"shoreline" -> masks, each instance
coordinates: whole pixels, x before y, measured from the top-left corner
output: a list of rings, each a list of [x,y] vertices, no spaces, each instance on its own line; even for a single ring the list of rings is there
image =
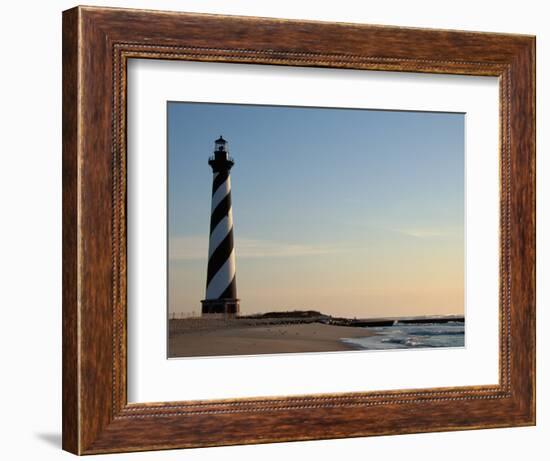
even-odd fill
[[[168,343],[168,354],[169,358],[187,357],[226,356],[289,353],[320,352],[330,352],[360,350],[359,346],[343,342],[343,338],[369,337],[377,334],[367,328],[352,326],[329,325],[316,322],[292,324],[246,325],[229,325],[221,323],[214,324],[209,327],[205,325],[198,327],[191,322],[186,325],[182,321],[178,328],[171,328]]]

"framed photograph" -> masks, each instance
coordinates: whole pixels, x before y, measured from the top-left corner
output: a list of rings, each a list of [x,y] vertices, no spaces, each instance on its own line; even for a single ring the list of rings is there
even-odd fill
[[[168,135],[168,354],[169,358],[445,347],[464,347],[464,113],[457,113],[253,105],[194,102],[168,102]],[[212,142],[213,125],[231,136],[232,144],[221,135]],[[149,273],[137,281],[146,287]],[[129,207],[129,217],[137,208]]]
[[[76,454],[87,454],[532,425],[535,421],[535,42],[532,36],[88,7],[77,7],[63,13],[63,449]]]

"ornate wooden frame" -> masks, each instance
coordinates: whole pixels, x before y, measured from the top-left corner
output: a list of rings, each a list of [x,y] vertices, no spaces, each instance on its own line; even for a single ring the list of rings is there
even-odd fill
[[[528,425],[535,424],[535,38],[531,36],[403,28],[379,26],[86,7],[79,7],[63,12],[63,449],[83,454],[284,441]],[[143,404],[126,403],[126,245],[125,234],[126,166],[126,62],[131,58],[207,61],[495,76],[500,77],[501,243],[500,308],[500,381],[498,385],[358,393]]]

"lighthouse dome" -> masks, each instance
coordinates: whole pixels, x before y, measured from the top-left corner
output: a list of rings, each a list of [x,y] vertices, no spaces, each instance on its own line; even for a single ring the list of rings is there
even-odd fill
[[[220,136],[215,142],[215,150],[218,151],[227,151],[227,142],[220,134]]]

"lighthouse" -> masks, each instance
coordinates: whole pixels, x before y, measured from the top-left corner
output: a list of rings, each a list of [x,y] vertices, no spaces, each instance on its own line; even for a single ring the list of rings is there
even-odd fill
[[[215,142],[214,154],[209,158],[208,163],[211,167],[213,172],[209,245],[205,299],[201,301],[202,305],[202,315],[219,315],[225,318],[237,315],[239,311],[239,301],[236,288],[236,273],[231,196],[231,184],[230,171],[234,164],[234,160],[229,155],[227,142],[221,135]]]

